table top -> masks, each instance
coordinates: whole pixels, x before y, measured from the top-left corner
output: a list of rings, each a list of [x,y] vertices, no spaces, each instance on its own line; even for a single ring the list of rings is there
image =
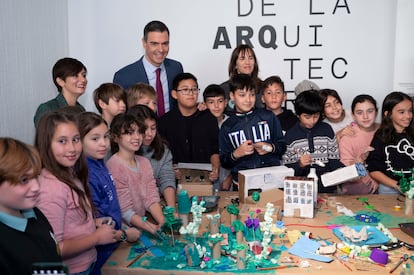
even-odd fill
[[[319,194],[323,200],[313,219],[294,217],[283,217],[283,221],[286,227],[287,231],[298,230],[302,232],[311,232],[314,238],[325,239],[330,242],[341,242],[327,225],[339,224],[352,225],[352,221],[356,221],[355,218],[347,217],[342,214],[338,213],[336,205],[341,205],[355,212],[360,211],[370,213],[374,216],[379,217],[381,222],[390,230],[395,237],[402,241],[410,244],[414,244],[414,238],[401,231],[398,227],[398,223],[405,222],[414,221],[414,216],[405,216],[404,209],[404,203],[398,195],[364,195],[365,200],[360,201],[361,196],[343,196],[327,194]],[[298,261],[307,260],[311,266],[302,268],[303,267],[288,268],[261,272],[284,274],[299,274],[316,272],[319,274],[334,274],[334,272],[354,272],[364,274],[368,271],[372,272],[387,273],[394,267],[403,254],[414,255],[414,251],[410,251],[403,247],[389,252],[388,253],[389,260],[387,266],[382,266],[350,259],[346,262],[341,262],[334,257],[332,263],[325,263],[314,260],[306,259],[301,259],[288,253],[286,250],[282,252],[279,259],[290,257]],[[217,272],[210,272],[193,270],[189,271],[177,269],[173,270],[163,270],[151,265],[150,269],[138,267],[134,265],[127,267],[131,263],[130,252],[132,245],[128,243],[122,243],[110,258],[102,269],[102,275],[148,274],[152,275],[171,274],[177,275],[200,274],[217,274]],[[230,204],[231,198],[237,197],[237,193],[229,192],[220,192],[220,200],[217,212],[221,213],[221,222],[227,226],[229,223],[229,214],[224,209],[226,205]],[[287,238],[273,241],[284,245],[288,248],[291,246]],[[403,264],[394,271],[394,274],[399,274],[403,268]],[[346,255],[337,250],[336,256]],[[407,263],[413,265],[413,260],[409,259]],[[242,269],[234,273],[243,273]],[[401,206],[401,210],[397,210],[397,206]]]

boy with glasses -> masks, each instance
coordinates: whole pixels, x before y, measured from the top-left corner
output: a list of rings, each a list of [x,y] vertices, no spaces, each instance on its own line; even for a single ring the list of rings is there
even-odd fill
[[[197,102],[199,90],[197,80],[194,75],[187,73],[183,73],[176,76],[173,82],[173,86],[171,96],[177,100],[177,107],[172,109],[160,118],[158,125],[159,134],[167,140],[173,156],[173,163],[183,162],[188,163],[211,163],[212,167],[212,172],[209,177],[210,181],[215,181],[218,177],[220,164],[218,146],[218,126],[216,118],[211,114],[209,110],[199,111],[197,107]],[[175,176],[179,178],[179,172]]]

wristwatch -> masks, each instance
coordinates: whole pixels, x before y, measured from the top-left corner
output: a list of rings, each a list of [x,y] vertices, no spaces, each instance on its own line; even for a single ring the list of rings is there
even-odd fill
[[[127,240],[127,235],[125,230],[123,229],[121,229],[122,233],[120,239],[121,242],[126,242]]]

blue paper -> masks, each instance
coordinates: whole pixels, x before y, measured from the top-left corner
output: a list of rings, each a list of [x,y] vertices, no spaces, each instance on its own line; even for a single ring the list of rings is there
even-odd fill
[[[145,247],[150,248],[148,247],[153,247],[154,245],[148,236],[147,236],[143,234],[142,234],[139,239]]]
[[[371,226],[366,226],[365,225],[368,236],[367,240],[363,241],[355,242],[351,243],[360,246],[364,245],[373,246],[377,246],[381,245],[386,244],[388,243],[390,239],[382,232],[375,227]],[[333,229],[333,232],[341,241],[349,243],[349,240],[346,240],[343,235],[340,231],[340,227],[338,227]],[[355,226],[348,226],[358,232],[362,231],[360,230],[365,226],[359,225]]]
[[[317,242],[310,239],[304,236],[302,236],[299,240],[295,242],[293,246],[288,250],[289,253],[302,258],[306,258],[316,260],[322,262],[330,262],[334,259],[331,258],[316,254],[316,252],[321,245]]]
[[[149,248],[149,250],[154,256],[158,258],[165,257],[165,253],[160,249],[154,246],[154,247]]]
[[[144,245],[145,247],[149,249],[149,250],[154,256],[158,258],[166,256],[165,255],[165,253],[160,249],[154,246],[153,242],[149,239],[146,235],[142,234],[139,239]]]

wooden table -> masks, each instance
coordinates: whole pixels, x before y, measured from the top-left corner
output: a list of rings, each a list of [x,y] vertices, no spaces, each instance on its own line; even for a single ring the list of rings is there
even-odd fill
[[[335,217],[343,214],[338,214],[335,207],[332,206],[334,201],[354,211],[362,210],[366,209],[366,204],[358,200],[358,196],[329,196],[323,194],[319,196],[326,200],[320,207],[314,219],[310,219],[291,217],[284,217],[283,220],[288,231],[298,229],[296,230],[307,232],[312,232],[312,235],[335,242],[340,242],[338,238],[328,229],[324,226]],[[219,274],[214,272],[175,270],[161,270],[154,267],[153,269],[135,268],[128,268],[126,267],[131,260],[127,260],[131,245],[124,242],[113,254],[101,271],[103,275],[125,275],[129,274],[168,275],[172,274],[176,275],[203,274]],[[270,273],[287,274],[302,274],[306,273],[329,274],[333,274],[337,273],[342,274],[350,272],[346,267],[336,260],[330,263],[324,263],[312,260],[308,260],[311,266],[306,268],[289,268],[270,271]],[[397,195],[365,195],[369,204],[374,206],[377,211],[399,217],[408,218],[414,218],[405,216],[403,209],[399,211],[394,210],[394,206],[399,205],[404,206],[404,203],[397,200]],[[405,252],[410,256],[414,255],[414,251],[409,251],[405,248],[401,248],[396,250],[388,252],[389,256],[389,262],[385,267],[372,264],[367,264],[369,271],[358,271],[354,262],[345,263],[351,268],[353,273],[368,274],[376,273],[387,274]],[[222,214],[222,219],[223,223],[227,223],[228,216],[226,211],[223,211],[224,207],[230,203],[230,198],[238,195],[230,192],[222,192],[218,211]],[[407,243],[414,244],[414,239],[403,232],[399,228],[390,229],[394,236]],[[399,274],[402,269],[401,265],[393,274]],[[293,256],[283,251],[281,257]],[[409,258],[408,263],[414,267],[414,263]],[[285,246],[290,247],[287,241]],[[336,252],[338,255],[344,254]]]

